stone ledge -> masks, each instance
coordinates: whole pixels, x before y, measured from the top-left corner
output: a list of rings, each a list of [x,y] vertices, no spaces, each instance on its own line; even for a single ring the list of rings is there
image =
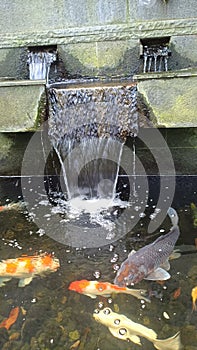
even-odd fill
[[[0,132],[18,132],[35,131],[39,129],[42,120],[43,120],[46,109],[46,104],[45,85],[44,81],[1,81],[0,84]]]
[[[124,40],[131,39],[137,39],[151,37],[157,37],[179,35],[197,35],[197,18],[190,18],[188,19],[176,19],[153,21],[136,21],[132,23],[112,25],[96,26],[82,27],[50,30],[50,31],[8,33],[0,34],[0,48],[7,48],[28,46],[43,45],[66,44],[84,42]]]
[[[152,119],[156,126],[162,128],[193,127],[197,127],[197,72],[191,69],[191,72],[187,74],[182,72],[166,73],[160,73],[160,76],[158,80],[157,73],[152,73],[136,76],[138,91],[148,110]]]

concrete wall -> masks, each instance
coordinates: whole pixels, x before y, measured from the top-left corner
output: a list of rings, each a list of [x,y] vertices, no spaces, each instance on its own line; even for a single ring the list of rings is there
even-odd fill
[[[14,77],[18,79],[28,79],[27,54],[27,47],[41,45],[58,45],[60,61],[64,63],[67,73],[71,75],[130,75],[134,72],[140,72],[142,65],[139,61],[140,39],[167,36],[171,37],[170,43],[172,51],[172,56],[169,68],[174,69],[193,67],[197,66],[197,9],[195,0],[155,0],[152,7],[148,7],[141,4],[143,0],[80,0],[76,2],[69,0],[39,0],[33,1],[11,0],[4,1],[0,0],[1,16],[0,33],[0,76]]]
[[[169,60],[169,67],[170,71],[197,67],[197,11],[196,0],[154,0],[152,8],[140,5],[140,0],[78,0],[77,2],[69,0],[36,0],[32,1],[16,0],[0,0],[1,17],[0,26],[0,80],[19,80],[28,79],[27,51],[29,46],[48,45],[57,45],[59,56],[59,64],[55,67],[51,67],[53,72],[57,67],[57,76],[64,78],[75,76],[131,76],[141,73],[143,64],[140,58],[140,39],[169,36],[172,55]],[[152,80],[137,77],[139,91],[146,106],[146,111],[159,127],[168,127],[162,131],[168,143],[171,148],[176,165],[176,170],[181,173],[193,174],[196,170],[196,128],[185,128],[185,126],[196,126],[196,80],[188,70],[188,80],[171,79],[166,83],[166,72],[161,80],[152,73]],[[12,87],[0,89],[2,102],[0,115],[1,131],[7,132],[0,135],[0,175],[20,174],[20,162],[30,135],[22,133],[14,134],[8,131],[25,131],[37,128],[40,117],[40,101],[44,88],[34,87],[32,92],[30,85],[24,89],[15,87],[15,93]],[[154,165],[148,155],[148,151],[142,145],[138,145],[138,153],[147,159],[147,165],[150,169],[150,173],[155,173]],[[17,120],[17,127],[12,123]],[[19,119],[23,116],[22,123]],[[180,127],[181,129],[170,129]],[[42,112],[46,113],[43,107]]]

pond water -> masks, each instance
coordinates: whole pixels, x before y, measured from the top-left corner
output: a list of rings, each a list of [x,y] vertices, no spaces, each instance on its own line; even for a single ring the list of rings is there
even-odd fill
[[[145,214],[131,231],[124,236],[104,246],[93,248],[79,248],[59,243],[48,235],[46,230],[40,229],[34,222],[29,212],[23,207],[19,210],[14,209],[0,212],[0,243],[1,259],[16,258],[24,254],[31,255],[43,252],[53,253],[60,261],[60,268],[55,272],[43,277],[38,276],[28,285],[23,288],[17,286],[18,280],[13,278],[0,288],[0,323],[7,318],[12,308],[20,307],[20,312],[17,319],[10,329],[0,328],[0,349],[41,350],[55,349],[102,350],[118,349],[122,350],[155,349],[152,343],[141,337],[142,346],[115,338],[104,325],[96,322],[93,317],[94,310],[109,306],[115,312],[125,315],[134,321],[152,329],[158,334],[158,338],[162,339],[173,336],[176,332],[180,331],[184,349],[189,350],[197,349],[197,312],[192,310],[191,290],[197,285],[197,254],[196,246],[197,230],[190,204],[196,201],[197,176],[177,176],[175,196],[172,205],[177,211],[180,219],[180,228],[181,234],[176,246],[181,252],[181,256],[171,261],[171,278],[163,283],[158,283],[144,280],[134,287],[147,289],[151,303],[143,302],[130,295],[122,294],[113,295],[109,298],[99,297],[92,299],[85,295],[80,294],[67,290],[71,281],[84,279],[113,282],[117,267],[124,260],[132,249],[137,249],[151,242],[162,233],[168,232],[171,225],[167,217],[157,231],[151,234],[147,234],[147,225],[149,221],[149,213],[157,202],[157,192],[159,188],[159,180],[157,176],[150,176],[149,203],[146,209]],[[0,191],[1,205],[22,200],[21,181],[20,177],[0,178]],[[166,176],[166,184],[170,181]]]

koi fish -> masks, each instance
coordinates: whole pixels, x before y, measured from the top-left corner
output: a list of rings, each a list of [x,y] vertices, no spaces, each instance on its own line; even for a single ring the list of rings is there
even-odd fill
[[[23,287],[27,285],[31,282],[33,278],[39,275],[42,276],[46,275],[48,273],[54,272],[60,267],[59,260],[52,255],[53,254],[43,253],[44,254],[30,256],[24,255],[20,257],[15,259],[9,259],[0,261],[0,287],[4,286],[6,282],[14,278],[19,278],[18,286]]]
[[[193,203],[190,204],[190,205],[192,213],[193,219],[193,226],[196,227],[197,227],[197,208],[195,204]]]
[[[0,206],[0,212],[12,210],[19,210],[25,206],[25,203],[20,201],[20,202],[15,203],[13,202],[3,205]]]
[[[193,288],[191,293],[192,301],[192,307],[193,305],[192,309],[193,311],[197,311],[196,301],[197,299],[197,286]]]
[[[16,321],[18,317],[20,309],[19,307],[16,307],[11,310],[9,315],[7,319],[6,319],[0,323],[0,328],[6,328],[8,331],[9,329]]]
[[[170,265],[168,260],[170,255],[173,251],[176,242],[180,234],[178,223],[178,216],[176,212],[173,208],[169,208],[168,213],[173,225],[171,229],[168,233],[157,238],[153,243],[149,244],[142,248],[137,251],[132,250],[125,261],[121,264],[120,268],[117,272],[114,282],[117,285],[121,287],[128,285],[133,285],[139,282],[143,279],[152,280],[167,280],[172,276],[166,271],[170,269]]]
[[[181,294],[181,287],[178,287],[173,293],[173,299],[177,299]]]
[[[179,350],[183,349],[180,339],[180,331],[173,336],[169,338],[161,340],[157,338],[157,333],[152,329],[138,323],[134,322],[128,318],[124,315],[113,312],[109,307],[99,310],[95,310],[93,314],[93,318],[98,322],[108,327],[109,330],[113,336],[119,339],[128,341],[129,340],[135,344],[142,345],[141,342],[140,337],[144,337],[153,343],[154,347],[159,350]]]
[[[108,297],[113,293],[119,294],[120,293],[130,294],[139,299],[143,299],[149,302],[151,301],[145,297],[146,291],[147,290],[137,289],[130,289],[126,287],[119,287],[108,282],[89,281],[87,280],[81,280],[77,281],[71,282],[68,288],[70,290],[83,294],[92,298],[96,298],[97,296],[101,296]]]

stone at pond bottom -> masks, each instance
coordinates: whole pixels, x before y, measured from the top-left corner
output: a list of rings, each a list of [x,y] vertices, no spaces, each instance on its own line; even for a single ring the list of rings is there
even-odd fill
[[[69,332],[69,338],[71,341],[75,341],[79,339],[80,338],[80,334],[78,330],[73,331]]]

